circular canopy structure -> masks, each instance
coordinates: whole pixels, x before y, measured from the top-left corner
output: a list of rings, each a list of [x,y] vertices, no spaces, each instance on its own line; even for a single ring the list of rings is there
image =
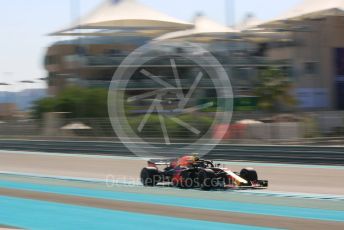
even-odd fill
[[[231,28],[222,25],[202,15],[197,15],[194,21],[195,28],[191,29],[174,32],[169,33],[161,36],[155,39],[156,41],[176,39],[180,39],[191,38],[191,40],[204,39],[205,39],[209,40],[218,38],[222,36],[233,34],[237,33],[237,31]]]
[[[193,25],[189,23],[169,16],[148,7],[134,0],[106,0],[96,8],[96,9],[86,16],[78,20],[69,27],[51,34],[52,35],[78,35],[83,34],[92,35],[94,34],[99,36],[100,30],[113,30],[113,32],[111,33],[122,32],[126,30],[131,31],[145,31],[147,34],[150,31],[173,31],[189,29],[193,27]],[[80,30],[86,30],[86,33],[81,33]]]

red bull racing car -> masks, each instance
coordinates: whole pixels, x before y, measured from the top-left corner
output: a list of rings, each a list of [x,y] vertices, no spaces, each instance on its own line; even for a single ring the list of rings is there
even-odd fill
[[[219,164],[214,165],[213,161],[200,159],[196,156],[184,156],[178,159],[162,160],[148,160],[148,167],[143,168],[140,175],[142,184],[145,186],[154,186],[160,183],[168,183],[174,186],[184,188],[200,188],[204,190],[209,190],[213,188],[265,188],[269,185],[267,180],[258,180],[257,172],[251,168],[244,168],[239,172],[235,172],[223,167]]]

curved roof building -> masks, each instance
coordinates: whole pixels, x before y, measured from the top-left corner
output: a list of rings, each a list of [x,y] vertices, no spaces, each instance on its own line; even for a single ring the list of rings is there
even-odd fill
[[[127,30],[134,31],[132,30],[157,31],[173,31],[186,29],[194,27],[189,23],[169,16],[142,4],[135,0],[106,0],[87,15],[78,20],[68,27],[52,34],[53,35],[79,35],[81,31],[75,32],[75,30],[87,30],[92,32],[95,30],[116,30],[120,31]],[[99,31],[97,31],[97,35],[99,35]],[[90,32],[86,32],[87,35]]]
[[[237,31],[233,29],[218,23],[203,15],[197,15],[194,20],[194,28],[191,29],[178,31],[165,34],[155,39],[155,40],[159,40],[182,39],[188,39],[188,38],[192,40],[197,39],[201,39],[201,38],[205,39],[218,38],[221,36],[236,33]]]

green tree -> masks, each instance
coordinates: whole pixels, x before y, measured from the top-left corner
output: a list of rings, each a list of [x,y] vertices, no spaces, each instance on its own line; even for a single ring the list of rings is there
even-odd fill
[[[61,92],[57,96],[53,97],[44,98],[35,102],[32,109],[34,118],[42,118],[43,114],[47,112],[67,112],[67,117],[74,118],[86,118],[107,117],[107,90],[100,88],[88,88],[74,87],[70,87]]]
[[[55,110],[56,105],[57,101],[56,99],[52,97],[47,97],[49,98],[44,98],[39,100],[34,103],[32,110],[32,116],[39,119],[42,118],[42,115],[47,112],[54,112]]]
[[[255,91],[254,89],[255,94],[258,98],[258,107],[259,109],[271,112],[275,112],[286,106],[292,106],[296,105],[296,101],[295,97],[291,94],[292,84],[288,77],[278,68],[268,68],[260,70],[258,75],[257,82],[255,85]]]

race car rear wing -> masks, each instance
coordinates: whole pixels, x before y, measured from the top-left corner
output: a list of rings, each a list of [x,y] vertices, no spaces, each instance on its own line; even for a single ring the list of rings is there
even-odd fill
[[[153,167],[160,165],[169,165],[171,162],[177,160],[174,158],[172,159],[151,159],[147,161],[148,165],[148,166]]]

